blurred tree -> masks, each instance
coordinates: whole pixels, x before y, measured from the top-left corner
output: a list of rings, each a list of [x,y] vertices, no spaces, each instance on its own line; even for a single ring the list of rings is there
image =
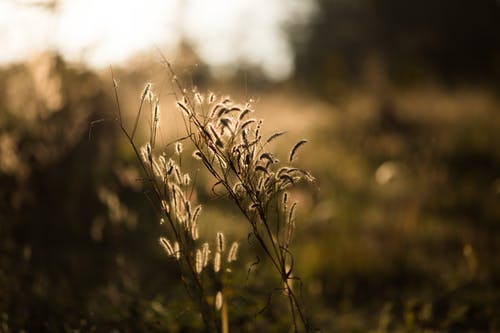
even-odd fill
[[[145,320],[137,320],[138,285],[148,286],[141,289],[144,298],[157,296],[158,288],[168,281],[168,265],[159,266],[160,255],[155,242],[158,232],[156,223],[136,224],[136,213],[142,209],[130,202],[145,203],[146,211],[150,211],[146,201],[133,185],[139,176],[135,174],[127,176],[129,166],[121,159],[117,129],[109,122],[101,122],[99,127],[95,126],[90,137],[89,126],[93,120],[115,118],[115,108],[105,84],[95,73],[69,66],[56,54],[46,53],[26,63],[0,70],[0,220],[0,298],[1,331],[10,331],[65,332],[77,327],[89,332],[88,323],[97,321],[101,323],[116,322],[133,331],[138,331],[136,322],[143,324]],[[152,221],[151,214],[139,214],[147,221]]]
[[[336,83],[354,82],[359,83],[365,74],[367,61],[375,56],[379,60],[379,64],[391,80],[400,83],[412,82],[429,76],[450,84],[462,81],[491,84],[500,82],[500,6],[497,0],[476,1],[453,0],[435,1],[429,0],[406,2],[394,0],[379,0],[375,1],[363,0],[320,0],[318,14],[311,26],[310,37],[306,39],[296,39],[297,59],[297,78],[326,93],[337,87]]]

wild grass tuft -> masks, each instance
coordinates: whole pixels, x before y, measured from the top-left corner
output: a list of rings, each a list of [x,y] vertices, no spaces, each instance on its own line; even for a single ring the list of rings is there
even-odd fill
[[[281,163],[268,148],[268,144],[287,132],[276,132],[266,139],[262,135],[263,120],[247,118],[253,111],[251,103],[237,104],[227,97],[219,98],[211,93],[206,96],[196,91],[189,91],[184,88],[167,62],[177,95],[177,106],[183,116],[185,136],[194,147],[193,155],[215,179],[215,187],[224,189],[224,193],[235,205],[248,223],[250,238],[256,241],[258,251],[263,251],[274,270],[289,304],[290,322],[294,332],[313,330],[298,290],[294,289],[292,281],[298,279],[294,273],[294,259],[290,247],[295,230],[295,219],[294,214],[297,203],[291,202],[287,190],[301,182],[311,182],[315,179],[306,171],[292,165],[295,155],[306,140],[300,140],[291,148],[288,163]],[[221,269],[222,264],[228,265],[236,260],[239,244],[233,241],[226,254],[226,240],[222,231],[217,232],[213,244],[214,251],[210,250],[210,240],[201,240],[198,232],[201,207],[190,200],[190,194],[193,190],[189,172],[183,173],[182,157],[186,149],[180,141],[175,142],[174,156],[157,151],[156,135],[160,122],[160,111],[159,100],[152,91],[152,86],[148,83],[141,95],[140,106],[131,132],[125,128],[119,109],[119,125],[139,159],[146,181],[152,189],[153,199],[160,213],[168,235],[160,237],[160,243],[169,257],[175,258],[178,265],[181,280],[189,294],[197,304],[204,321],[207,331],[228,332],[227,300],[219,275],[229,273],[230,269]],[[151,107],[149,140],[139,149],[134,139],[142,108],[146,103]],[[211,274],[205,274],[211,258],[212,264]],[[117,88],[115,84],[115,94],[118,99]]]

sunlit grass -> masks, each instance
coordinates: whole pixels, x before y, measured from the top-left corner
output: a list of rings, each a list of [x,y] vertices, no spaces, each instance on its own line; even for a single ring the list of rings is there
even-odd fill
[[[312,189],[290,193],[301,205],[296,212],[297,230],[290,248],[294,253],[296,274],[302,278],[307,307],[314,315],[317,325],[327,331],[465,330],[492,331],[498,330],[498,241],[499,198],[498,103],[496,96],[484,89],[427,87],[392,92],[384,101],[371,92],[357,90],[331,105],[297,88],[263,91],[232,87],[231,95],[252,97],[255,102],[255,118],[265,118],[264,137],[269,137],[275,131],[289,131],[268,146],[284,162],[294,144],[306,136],[308,142],[294,159],[294,164],[313,173],[317,180]],[[157,241],[164,230],[144,195],[144,176],[138,173],[136,161],[127,143],[117,137],[109,71],[101,80],[88,73],[81,75],[62,66],[62,79],[64,108],[51,110],[28,67],[2,72],[3,87],[0,115],[1,244],[0,279],[0,322],[13,331],[118,330],[125,331],[203,331],[202,320],[182,288],[173,288],[178,282],[174,258],[168,258]],[[246,240],[246,221],[235,208],[212,193],[213,178],[187,153],[182,167],[198,172],[191,200],[205,203],[198,237],[214,241],[216,231],[223,230],[228,241],[239,238],[241,251],[233,269],[233,280],[246,281],[247,269],[256,259]],[[284,331],[291,323],[285,318],[286,304],[275,302],[273,308],[254,318],[254,314],[266,305],[269,285],[276,280],[269,266],[262,263],[253,268],[247,285],[235,287],[229,316],[233,331]],[[184,127],[171,95],[172,88],[159,71],[128,74],[117,70],[122,105],[132,106],[124,118],[129,125],[134,122],[143,82],[154,72],[154,90],[161,92],[162,120],[157,133],[159,146],[181,137]],[[138,129],[137,140],[144,142],[149,138],[147,129]],[[89,122],[102,119],[89,135]],[[214,92],[225,92],[227,87],[213,86]],[[165,151],[175,156],[173,144]],[[252,297],[234,297],[247,291]]]

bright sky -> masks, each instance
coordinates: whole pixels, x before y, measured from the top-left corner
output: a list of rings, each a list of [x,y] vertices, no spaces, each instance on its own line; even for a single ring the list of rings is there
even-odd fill
[[[220,73],[230,73],[239,64],[259,67],[271,79],[279,80],[288,77],[294,69],[292,47],[283,27],[290,22],[302,24],[310,20],[314,12],[314,0],[125,0],[59,0],[54,11],[28,4],[48,2],[48,0],[0,0],[0,64],[23,61],[37,52],[49,49],[60,51],[67,60],[83,62],[93,67],[102,67],[123,62],[139,51],[144,51],[159,46],[163,49],[175,49],[182,37],[190,42],[203,61]]]

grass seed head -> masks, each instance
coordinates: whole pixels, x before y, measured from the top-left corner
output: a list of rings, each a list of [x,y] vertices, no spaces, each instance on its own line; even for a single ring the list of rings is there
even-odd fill
[[[250,113],[254,111],[249,108],[247,108],[241,112],[238,118],[240,119],[238,120],[241,120]]]
[[[209,245],[206,241],[202,246],[202,255],[203,267],[206,267],[208,264],[210,252]]]
[[[176,241],[174,244],[173,250],[174,248],[174,254],[177,260],[179,260],[181,255],[180,251],[180,247],[178,242]]]
[[[222,291],[218,291],[215,298],[215,307],[217,311],[220,311],[223,305],[223,296],[221,292]]]
[[[216,97],[215,94],[211,93],[209,95],[208,103],[211,104],[214,102]]]
[[[199,150],[195,150],[192,155],[194,158],[198,160],[202,160],[202,156],[203,156],[201,152]]]
[[[195,99],[198,104],[202,104],[204,100],[202,95],[199,93],[195,93]]]
[[[292,149],[291,149],[289,157],[289,162],[291,163],[293,161],[295,154],[297,151],[299,147],[300,147],[308,141],[306,140],[300,140],[300,141],[296,143]]]
[[[195,261],[195,268],[197,273],[199,274],[202,272],[203,268],[203,264],[202,251],[199,249],[196,250]]]
[[[151,90],[152,85],[149,81],[145,86],[141,95],[141,101],[144,101],[148,96]]]
[[[220,252],[216,252],[214,257],[213,268],[216,273],[220,271],[221,261],[221,254]]]
[[[174,253],[174,249],[172,246],[170,242],[167,238],[163,237],[160,238],[160,243],[169,256],[174,256],[175,252]]]
[[[180,155],[181,154],[183,150],[183,146],[181,142],[180,143],[179,141],[175,143],[175,151],[177,155]]]
[[[192,114],[188,107],[187,107],[185,103],[181,102],[177,102],[177,106],[183,111],[188,118],[191,117]]]
[[[151,163],[152,163],[152,149],[150,143],[147,143],[146,146],[147,161]]]
[[[274,140],[274,139],[287,133],[286,131],[280,131],[282,132],[277,132],[272,134],[266,141],[266,143],[269,143]]]
[[[233,242],[230,248],[227,259],[227,262],[230,263],[237,260],[237,255],[239,246],[238,242]]]
[[[188,186],[190,184],[191,180],[191,179],[188,173],[186,173],[185,175],[184,173],[183,180],[183,185]]]
[[[156,101],[153,112],[153,127],[157,129],[159,127],[160,115],[160,109],[159,102],[157,99]]]
[[[221,232],[217,232],[217,249],[220,253],[224,252],[225,248],[225,241],[224,234]]]

